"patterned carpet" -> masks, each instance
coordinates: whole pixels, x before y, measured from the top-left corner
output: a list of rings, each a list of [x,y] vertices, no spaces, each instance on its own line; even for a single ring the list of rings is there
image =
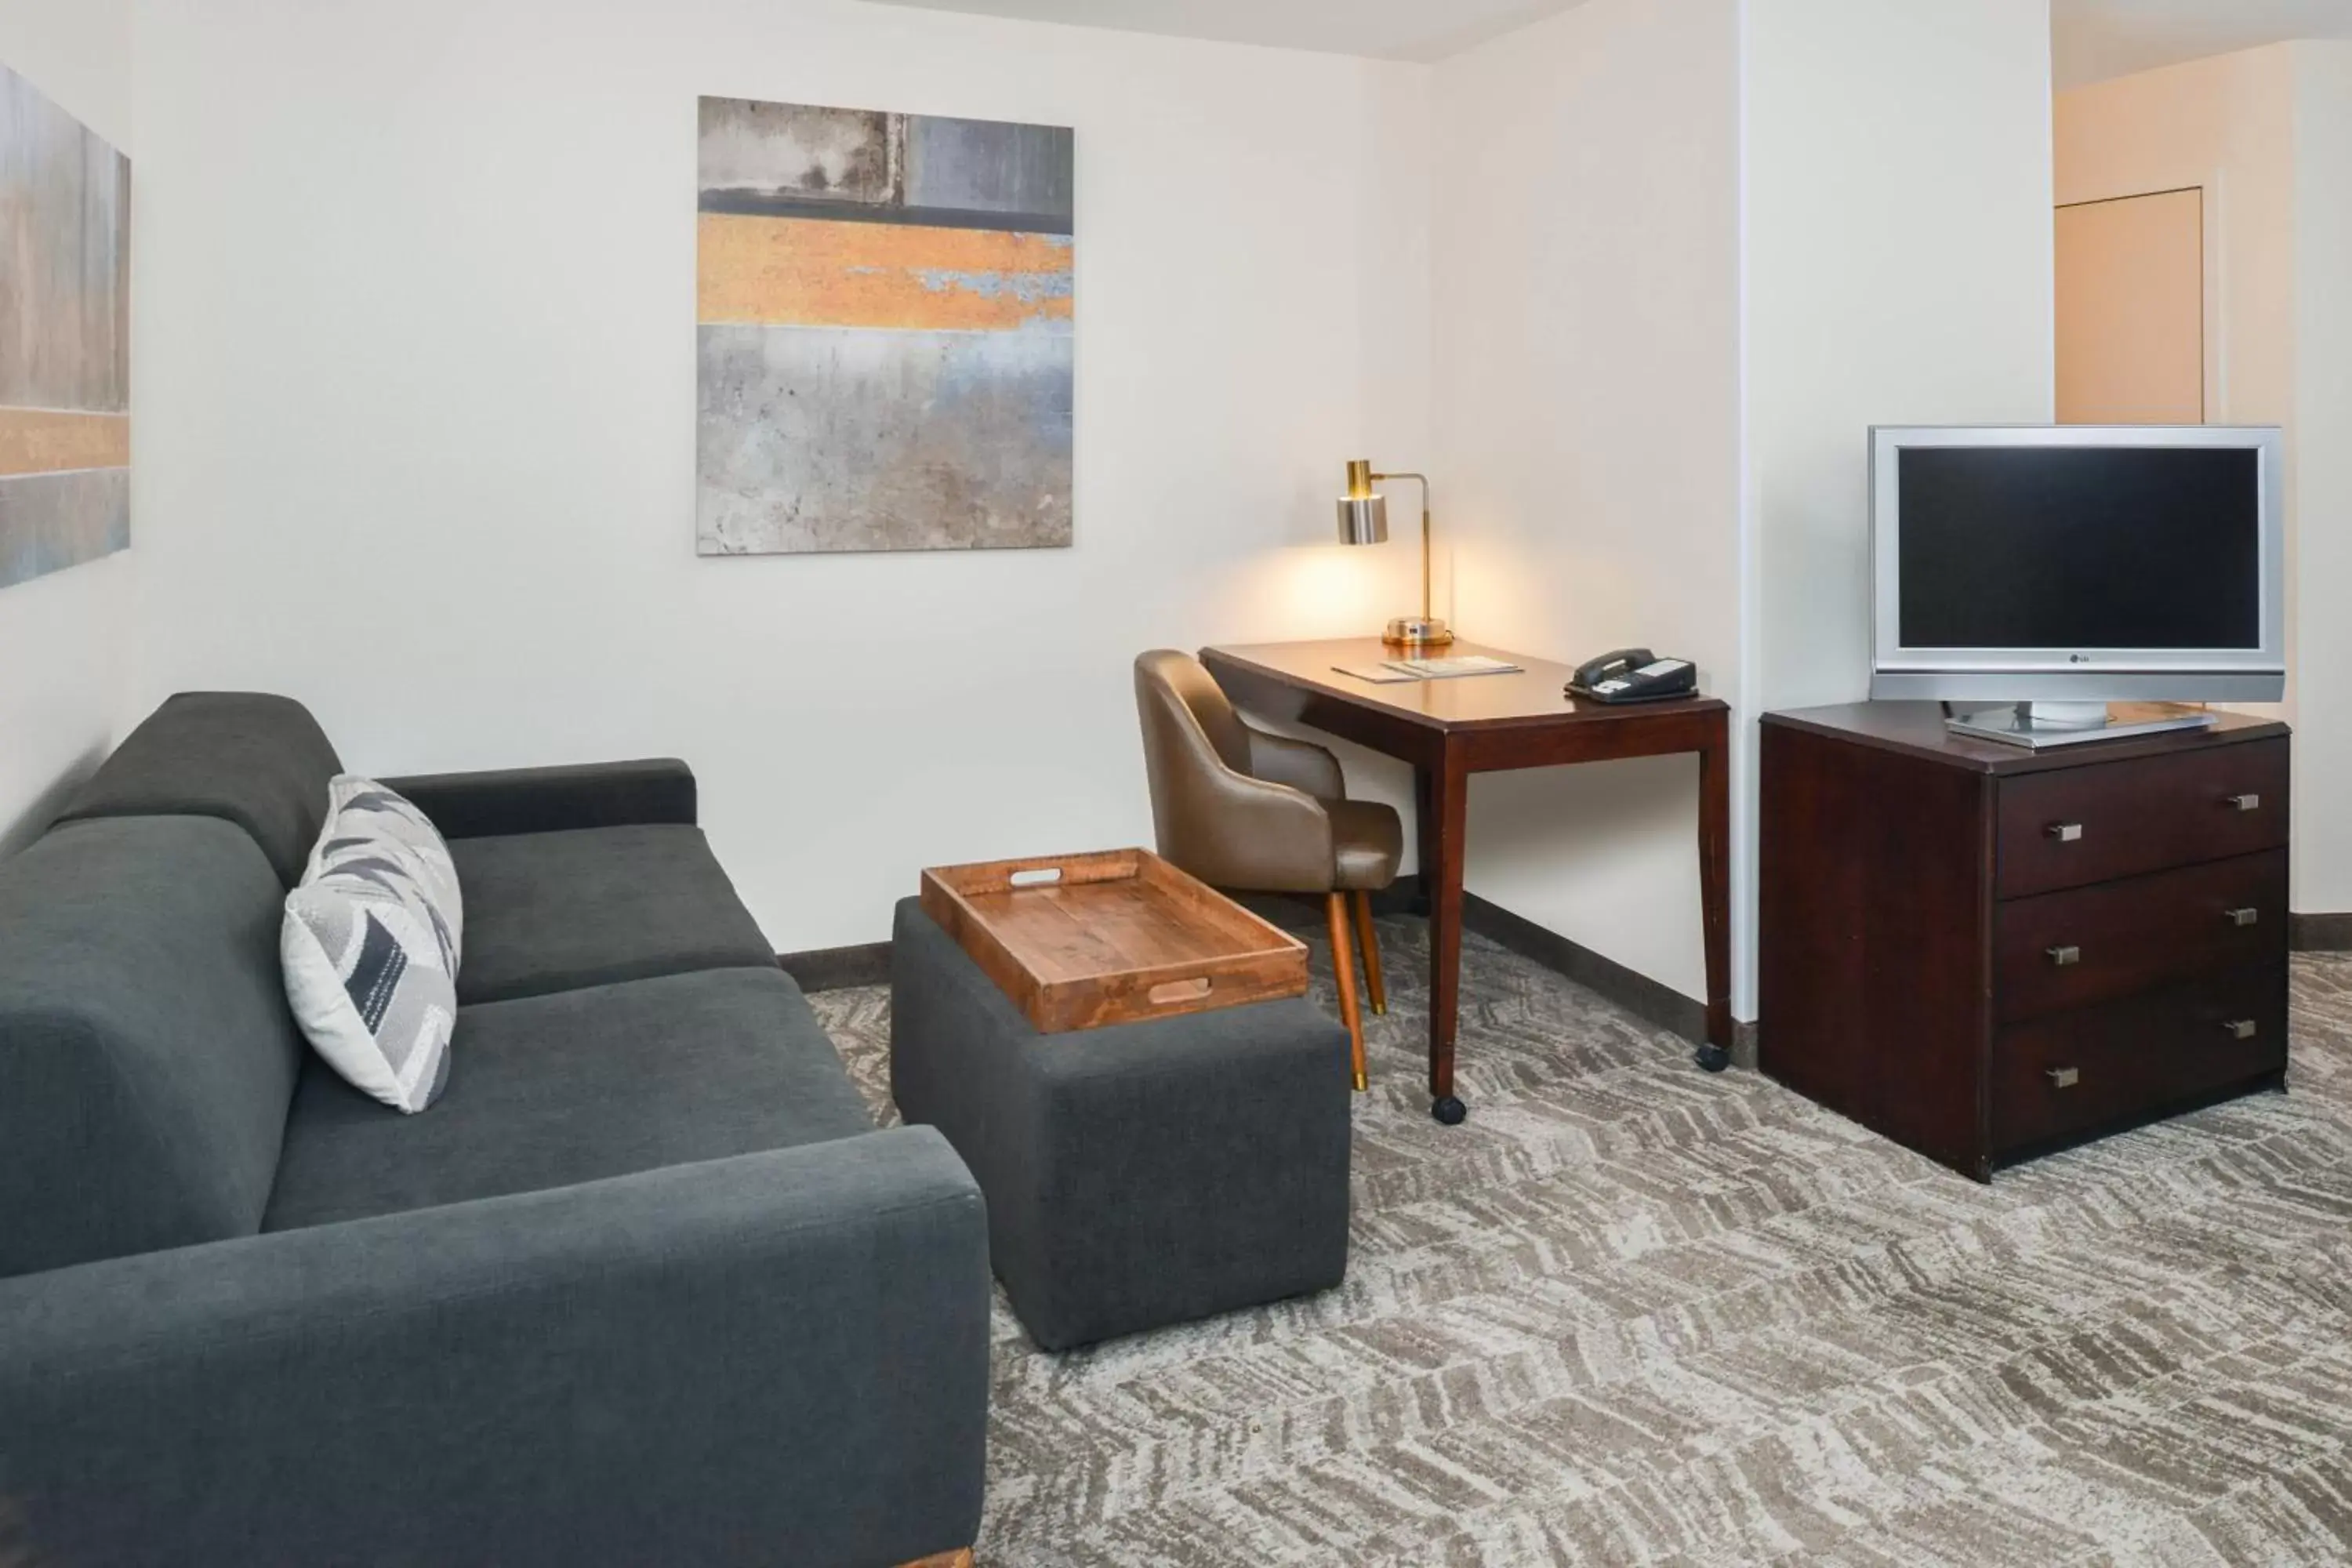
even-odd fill
[[[1748,1072],[1702,1076],[1683,1046],[1551,973],[1474,937],[1465,947],[1461,1129],[1434,1125],[1422,1090],[1423,926],[1384,920],[1392,1013],[1371,1022],[1374,1092],[1358,1100],[1351,1270],[1338,1291],[1056,1358],[1035,1350],[999,1303],[983,1565],[1756,1563],[2056,1568],[2095,1564],[2327,1563],[2352,1557],[2352,959],[2298,959],[2291,1093],[2253,1098],[2005,1173],[1990,1189],[1962,1180]],[[856,1075],[886,1114],[887,993],[866,989],[814,997]]]

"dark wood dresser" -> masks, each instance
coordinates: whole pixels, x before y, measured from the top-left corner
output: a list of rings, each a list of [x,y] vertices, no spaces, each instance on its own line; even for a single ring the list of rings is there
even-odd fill
[[[2003,1163],[2218,1099],[2283,1084],[2286,1063],[2289,731],[2280,723],[2225,713],[2218,730],[2093,742],[2039,753],[1949,735],[1935,703],[1871,703],[1767,714],[1761,727],[1759,1058],[1765,1073],[1824,1105],[1979,1181]]]

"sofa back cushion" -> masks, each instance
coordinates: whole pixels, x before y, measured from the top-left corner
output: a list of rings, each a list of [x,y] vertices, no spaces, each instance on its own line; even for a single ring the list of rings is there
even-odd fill
[[[252,837],[278,874],[282,891],[299,883],[325,818],[330,782],[342,771],[337,754],[315,720],[301,704],[285,697],[255,693],[183,693],[168,700],[122,742],[68,803],[62,820],[171,815],[213,816],[233,823]]]
[[[257,1232],[270,1194],[303,1045],[288,1006],[277,957],[284,891],[257,845],[239,826],[201,816],[113,818],[60,826],[0,868],[0,1277]]]

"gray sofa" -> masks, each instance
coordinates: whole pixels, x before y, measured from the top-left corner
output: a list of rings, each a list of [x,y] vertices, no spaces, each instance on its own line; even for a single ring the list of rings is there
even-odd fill
[[[836,1056],[696,827],[693,776],[676,762],[394,780],[450,837],[467,906],[452,1079],[435,1108],[405,1118],[351,1089],[310,1052],[287,1013],[276,951],[281,905],[317,835],[337,756],[307,710],[280,697],[194,693],[173,699],[121,744],[46,835],[0,868],[0,1563],[14,1568],[126,1568],[138,1564],[837,1564],[880,1568],[969,1545],[978,1529],[987,1390],[989,1277],[985,1213],[971,1174],[931,1129],[875,1130]]]

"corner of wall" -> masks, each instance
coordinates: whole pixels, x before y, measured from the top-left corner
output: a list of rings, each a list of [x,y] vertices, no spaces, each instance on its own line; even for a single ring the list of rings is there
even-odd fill
[[[1639,644],[1697,660],[1709,690],[1727,696],[1741,680],[1738,544],[1738,1],[1591,0],[1440,62],[1433,91],[1434,416],[1453,589],[1439,605],[1466,637],[1569,664],[1612,647]],[[1695,847],[1697,770],[1686,757],[1477,777],[1469,889],[1523,919],[1692,997],[1706,994]]]
[[[2297,815],[2294,850],[2294,905],[2300,913],[2352,912],[2352,815],[2341,807],[2352,773],[2352,631],[2335,609],[2352,589],[2352,541],[2340,521],[2352,514],[2352,447],[2343,437],[2352,427],[2352,386],[2343,369],[2352,359],[2352,41],[2311,41],[2291,45],[2294,82],[2293,148],[2294,215],[2293,402],[2290,416],[2296,603],[2317,613],[2293,615]]]

